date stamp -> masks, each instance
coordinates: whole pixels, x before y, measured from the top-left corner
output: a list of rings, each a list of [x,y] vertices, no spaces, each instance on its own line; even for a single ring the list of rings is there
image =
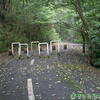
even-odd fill
[[[79,93],[81,94],[77,93],[78,94],[74,93],[70,95],[71,100],[84,100],[89,99],[96,100],[100,100],[100,94],[92,93],[94,94],[90,93],[92,94],[85,94]]]

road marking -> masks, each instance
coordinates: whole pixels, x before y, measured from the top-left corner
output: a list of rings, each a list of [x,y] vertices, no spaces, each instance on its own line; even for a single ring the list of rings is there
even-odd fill
[[[30,65],[33,65],[35,61],[33,58],[30,63]]]
[[[33,90],[32,79],[27,79],[27,83],[28,95],[28,100],[35,100],[35,98]]]
[[[47,65],[47,69],[49,69],[49,65]]]

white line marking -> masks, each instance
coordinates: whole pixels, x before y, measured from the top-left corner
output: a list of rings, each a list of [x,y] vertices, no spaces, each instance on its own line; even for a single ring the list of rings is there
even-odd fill
[[[33,65],[35,60],[33,58],[30,63],[30,65]]]
[[[49,65],[47,65],[47,69],[49,69]]]
[[[32,79],[27,79],[27,83],[28,95],[28,99],[31,100],[35,100],[35,98],[33,90]]]

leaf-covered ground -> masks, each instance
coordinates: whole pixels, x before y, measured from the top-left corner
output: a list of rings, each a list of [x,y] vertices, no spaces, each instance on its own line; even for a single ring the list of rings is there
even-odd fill
[[[10,58],[8,61],[5,56],[5,58],[6,60],[1,64],[0,69],[0,100],[28,100],[27,89],[27,79],[31,78],[33,83],[33,87],[36,100],[71,100],[71,97],[70,97],[72,93],[85,93],[83,94],[92,93],[100,93],[100,77],[99,79],[100,73],[100,69],[96,68],[93,67],[89,65],[88,60],[81,52],[81,51],[80,47],[74,46],[73,48],[67,47],[69,48],[65,51],[60,52],[60,54],[55,53],[51,55],[49,56],[51,57],[44,57],[42,56],[40,57],[35,54],[29,58],[24,57],[20,59],[17,58],[19,57]],[[32,65],[30,64],[33,59],[34,59],[34,64]],[[76,47],[78,48],[79,47],[79,49],[75,49]],[[83,100],[82,97],[81,100]]]

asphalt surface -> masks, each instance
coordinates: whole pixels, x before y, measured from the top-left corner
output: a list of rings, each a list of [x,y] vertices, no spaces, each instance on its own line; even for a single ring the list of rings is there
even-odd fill
[[[27,79],[30,79],[31,77],[33,84],[33,88],[36,100],[70,100],[70,94],[73,92],[75,92],[74,86],[71,86],[70,83],[67,83],[67,84],[61,81],[61,79],[59,79],[59,76],[57,72],[58,69],[56,68],[57,66],[55,63],[57,59],[55,57],[47,58],[42,58],[34,57],[35,62],[34,63],[33,65],[30,65],[30,63],[33,58],[33,56],[31,59],[27,59],[17,60],[15,59],[12,61],[7,65],[5,70],[6,70],[4,77],[5,79],[0,81],[0,99],[3,100],[28,100],[27,85]]]
[[[42,56],[40,57],[36,55],[36,54],[28,58],[26,57],[25,56],[20,59],[18,57],[14,57],[9,63],[0,65],[0,100],[29,100],[28,96],[27,83],[27,79],[32,79],[33,89],[35,97],[35,100],[72,100],[71,98],[71,94],[76,93],[100,93],[100,80],[99,75],[100,77],[100,71],[97,69],[90,66],[89,66],[87,58],[85,58],[82,54],[80,50],[79,51],[75,50],[68,50],[64,52],[59,53],[61,54],[60,55],[56,53],[53,54],[48,57],[49,56]],[[83,100],[84,99],[79,99],[81,100]],[[79,100],[78,99],[74,99],[77,100]]]

